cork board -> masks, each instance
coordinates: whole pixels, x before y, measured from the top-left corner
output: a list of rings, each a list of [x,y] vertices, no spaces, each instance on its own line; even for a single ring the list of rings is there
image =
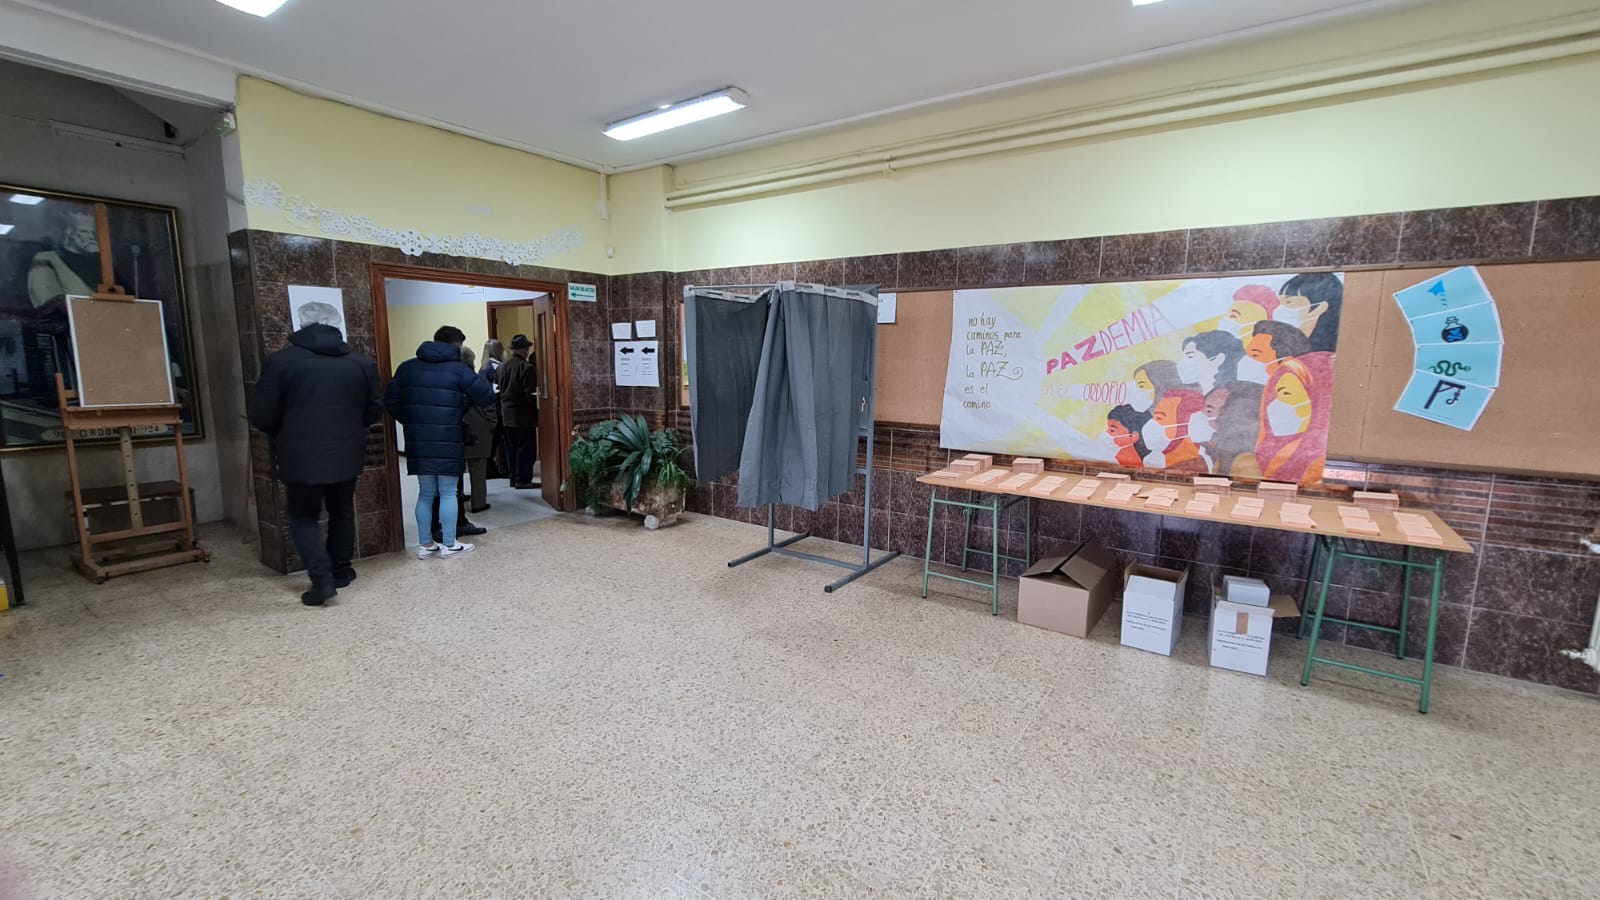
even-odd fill
[[[1397,413],[1393,408],[1414,369],[1414,353],[1410,330],[1391,294],[1444,272],[1446,267],[1346,272],[1328,458],[1454,468],[1600,477],[1600,390],[1594,389],[1589,360],[1595,354],[1589,317],[1600,298],[1600,261],[1479,266],[1479,271],[1497,303],[1507,349],[1501,385],[1473,432],[1466,432]],[[953,292],[899,293],[897,324],[879,327],[877,420],[938,427],[951,337]]]
[[[878,325],[877,380],[875,405],[876,419],[881,422],[938,425],[941,416],[952,329],[953,292],[897,293],[895,323]]]
[[[1391,293],[1440,275],[1446,268],[1390,270],[1374,294],[1373,330],[1363,339],[1341,331],[1339,372],[1363,368],[1359,384],[1336,381],[1336,392],[1359,391],[1366,401],[1360,420],[1336,405],[1334,427],[1359,435],[1359,448],[1351,457],[1366,460],[1546,474],[1600,476],[1600,394],[1594,387],[1593,311],[1600,299],[1600,261],[1480,266],[1479,271],[1497,304],[1506,346],[1500,386],[1473,430],[1466,432],[1394,412],[1393,406],[1414,369],[1412,335]]]
[[[68,309],[79,402],[85,407],[166,405],[175,402],[161,301],[153,300],[94,300],[81,296],[68,298]]]

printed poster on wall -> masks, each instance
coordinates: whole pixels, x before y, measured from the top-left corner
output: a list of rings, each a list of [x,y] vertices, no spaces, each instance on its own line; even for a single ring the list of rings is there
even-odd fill
[[[1313,483],[1322,480],[1332,406],[1334,361],[1344,289],[1343,273],[1302,274],[960,291],[955,294],[953,333],[941,423],[941,444],[960,449],[1089,461],[1189,473]]]
[[[1473,430],[1499,384],[1505,345],[1496,303],[1475,266],[1463,266],[1396,292],[1393,296],[1408,321],[1415,347],[1415,372],[1394,407],[1402,413],[1462,430]]]

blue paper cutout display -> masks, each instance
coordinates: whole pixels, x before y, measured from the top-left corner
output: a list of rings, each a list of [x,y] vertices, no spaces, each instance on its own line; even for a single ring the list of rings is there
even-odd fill
[[[1457,268],[1393,294],[1407,320],[1413,336],[1415,371],[1395,406],[1396,411],[1459,429],[1470,430],[1475,426],[1499,384],[1503,358],[1503,334],[1496,304],[1475,266]]]

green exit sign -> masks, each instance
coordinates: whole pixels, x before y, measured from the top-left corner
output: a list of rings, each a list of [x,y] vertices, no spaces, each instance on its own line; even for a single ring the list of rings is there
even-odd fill
[[[589,284],[568,283],[568,297],[571,302],[597,302],[597,285]]]

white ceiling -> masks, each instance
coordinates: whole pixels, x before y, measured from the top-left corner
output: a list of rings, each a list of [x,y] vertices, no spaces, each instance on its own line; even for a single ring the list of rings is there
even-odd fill
[[[1275,29],[1306,27],[1430,0],[1172,0],[1136,8],[1127,0],[586,0],[575,2],[512,0],[291,0],[268,20],[246,15],[209,0],[18,0],[30,6],[61,11],[213,57],[271,78],[596,167],[626,167],[678,159],[794,131],[896,111],[1012,82],[1220,41],[1241,41]],[[751,108],[708,122],[622,144],[600,134],[607,122],[727,85],[742,87],[752,96]]]

